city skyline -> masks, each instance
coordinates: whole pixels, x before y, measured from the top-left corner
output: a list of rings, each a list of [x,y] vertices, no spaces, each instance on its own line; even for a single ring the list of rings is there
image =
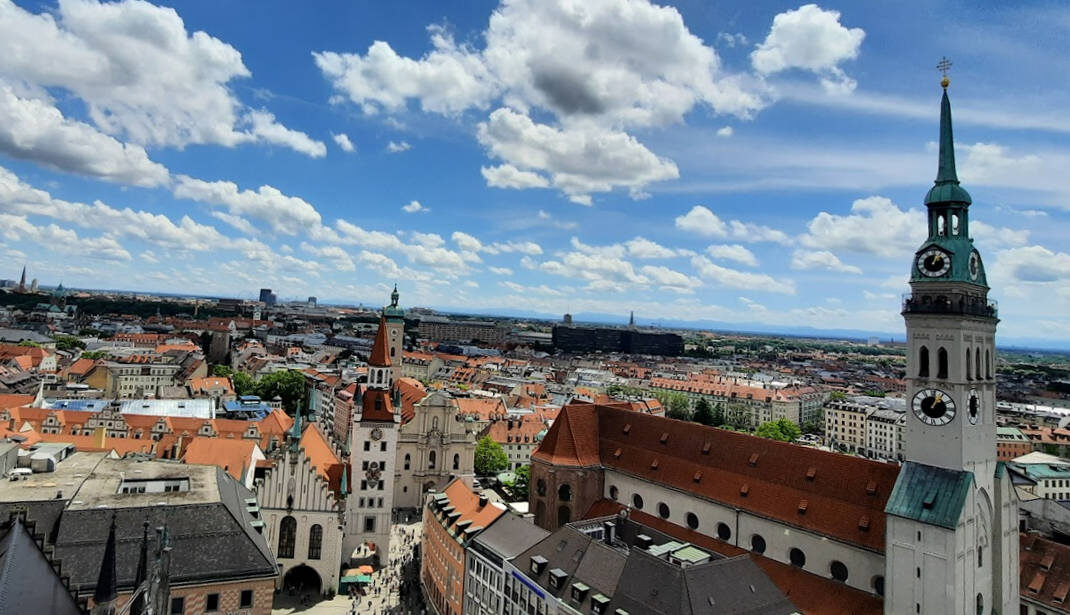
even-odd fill
[[[342,7],[307,16],[286,5],[263,5],[257,14],[205,3],[162,8],[143,3],[0,3],[0,204],[0,269],[14,273],[29,261],[33,278],[81,286],[224,296],[252,296],[263,286],[285,296],[371,302],[400,281],[405,303],[453,311],[626,314],[634,309],[644,318],[900,333],[899,296],[907,290],[905,264],[925,235],[922,199],[935,173],[940,57],[949,56],[961,179],[974,198],[970,224],[1000,304],[1001,337],[1070,343],[1070,257],[1058,241],[1067,232],[1066,181],[1057,171],[1068,152],[1059,139],[1070,127],[1059,115],[1067,100],[1045,80],[1062,49],[1070,12],[1039,5],[1010,11],[939,8],[756,4],[744,11],[688,2],[659,8],[646,2],[590,3],[584,16],[550,3],[480,3],[442,15],[438,6]],[[286,37],[267,34],[285,23]]]

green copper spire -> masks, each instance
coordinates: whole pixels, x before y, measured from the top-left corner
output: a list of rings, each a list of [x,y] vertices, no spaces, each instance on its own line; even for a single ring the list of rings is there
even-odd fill
[[[944,88],[942,97],[940,125],[939,158],[938,174],[935,180],[937,184],[949,182],[958,183],[955,161],[950,101],[948,97],[946,88]]]
[[[949,81],[945,75],[941,82],[943,89],[941,105],[938,172],[934,186],[925,197],[926,205],[941,203],[963,203],[969,205],[972,201],[967,191],[960,186],[957,176],[954,149],[951,107],[947,91]]]

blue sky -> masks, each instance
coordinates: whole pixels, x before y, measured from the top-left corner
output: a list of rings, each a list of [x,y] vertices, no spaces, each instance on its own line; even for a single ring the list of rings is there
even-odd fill
[[[664,6],[638,0],[317,4],[184,2],[173,8],[140,2],[0,2],[0,277],[14,278],[24,262],[41,283],[249,297],[264,285],[285,297],[382,304],[396,280],[405,303],[445,309],[636,315],[641,322],[684,320],[902,332],[898,306],[914,250],[923,239],[922,200],[935,175],[940,56],[952,58],[951,89],[960,177],[975,199],[970,223],[1001,310],[1003,338],[1070,345],[1070,280],[1067,121],[1070,11],[1058,4],[892,3],[825,4],[683,2]]]

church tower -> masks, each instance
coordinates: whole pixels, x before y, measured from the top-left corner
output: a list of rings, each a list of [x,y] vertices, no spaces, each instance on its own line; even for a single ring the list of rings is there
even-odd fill
[[[352,487],[346,501],[346,519],[342,553],[343,561],[350,561],[355,549],[359,560],[361,550],[372,544],[381,565],[386,565],[389,552],[396,455],[399,429],[401,424],[400,404],[395,405],[392,399],[393,374],[390,353],[388,320],[385,314],[381,319],[368,364],[367,380],[360,404],[354,411],[350,433],[350,470],[348,474],[352,479]]]
[[[395,383],[402,375],[405,311],[399,307],[399,294],[396,283],[391,296],[391,303],[383,308],[382,313],[387,331],[387,337],[392,376]]]
[[[885,600],[885,613],[950,613],[961,614],[1016,613],[1018,576],[1017,502],[1008,478],[997,462],[995,411],[995,333],[998,320],[995,303],[988,300],[988,288],[982,259],[969,234],[970,195],[959,183],[955,166],[951,111],[945,73],[941,106],[938,174],[926,197],[927,238],[915,254],[910,271],[911,293],[902,304],[907,336],[907,411],[904,441],[904,464],[887,505],[886,573],[891,586]]]

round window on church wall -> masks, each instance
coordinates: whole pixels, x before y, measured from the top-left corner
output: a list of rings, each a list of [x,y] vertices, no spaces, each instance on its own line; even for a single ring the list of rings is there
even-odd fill
[[[720,539],[724,541],[730,540],[731,536],[731,531],[730,527],[726,524],[722,522],[717,524],[717,534]]]
[[[875,593],[879,596],[884,596],[884,577],[880,575],[875,575],[872,580],[872,586]]]
[[[686,513],[686,522],[688,527],[693,530],[697,529],[699,525],[699,521],[698,516],[691,512]]]
[[[833,579],[843,582],[846,582],[848,575],[848,570],[845,564],[839,561],[832,561],[830,565],[830,573]]]
[[[642,510],[644,504],[643,499],[640,494],[633,494],[632,501],[633,508],[638,510]]]
[[[759,554],[763,554],[766,549],[766,543],[763,537],[756,534],[751,537],[751,545],[752,551]]]
[[[670,510],[667,504],[661,502],[658,506],[658,513],[661,518],[666,519],[670,516]]]
[[[796,548],[792,548],[789,552],[789,560],[792,565],[798,567],[805,567],[806,557],[802,550]]]

